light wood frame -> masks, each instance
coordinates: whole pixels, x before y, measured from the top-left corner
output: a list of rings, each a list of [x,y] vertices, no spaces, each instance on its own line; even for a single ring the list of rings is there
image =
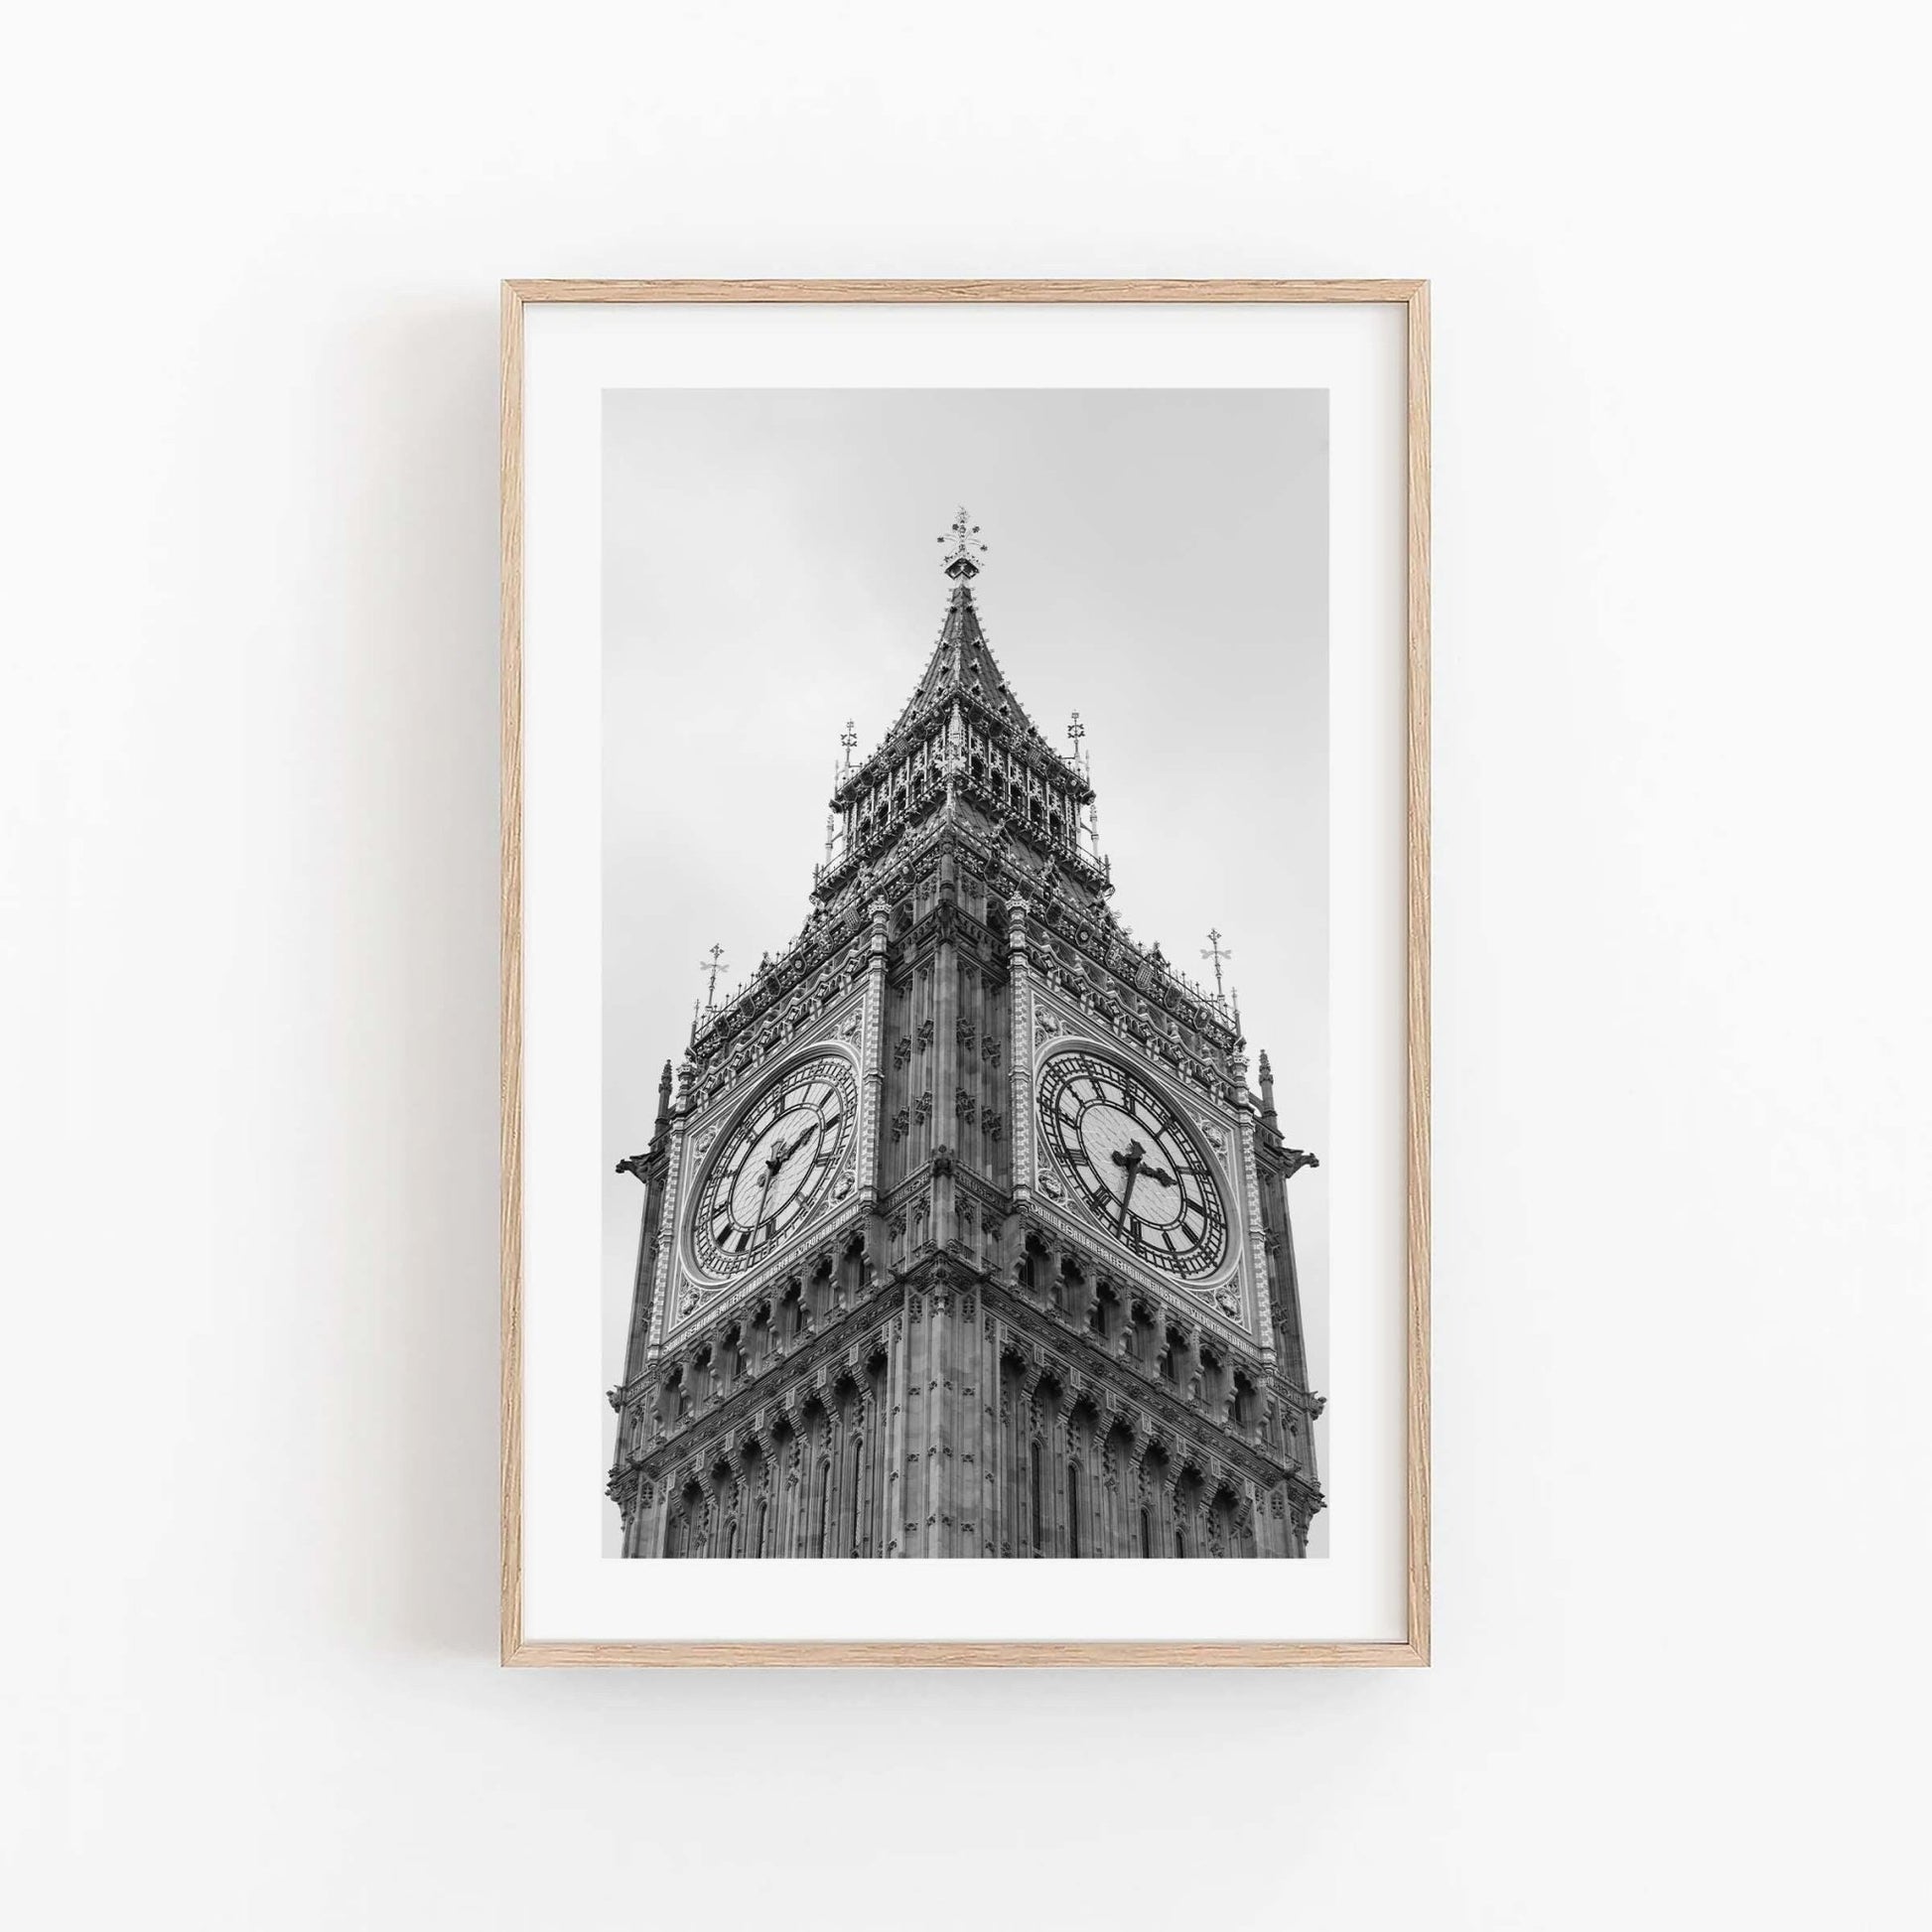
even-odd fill
[[[1430,337],[1429,283],[1421,280],[513,280],[502,284],[501,424],[501,1645],[504,1666],[1425,1667],[1430,1661]],[[522,620],[524,309],[530,303],[1292,303],[1400,305],[1407,311],[1407,1639],[1405,1642],[535,1642],[522,1635]]]

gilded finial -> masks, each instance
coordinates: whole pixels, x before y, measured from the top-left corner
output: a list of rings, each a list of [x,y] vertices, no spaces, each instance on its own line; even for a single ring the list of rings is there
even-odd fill
[[[969,522],[967,509],[960,507],[949,531],[952,547],[942,565],[946,575],[958,582],[968,581],[979,573],[980,566],[976,556],[983,556],[988,547],[979,537],[979,526]],[[946,534],[936,540],[943,545],[949,540]]]
[[[716,1011],[716,987],[720,974],[730,970],[728,964],[724,961],[722,944],[714,943],[706,957],[700,961],[698,970],[707,976],[707,985],[704,1010],[708,1013]]]
[[[1220,943],[1223,936],[1217,929],[1210,929],[1207,936],[1210,941],[1209,947],[1201,951],[1201,957],[1212,961],[1216,987],[1215,999],[1217,1004],[1224,1004],[1222,963],[1232,957],[1232,949],[1222,947]],[[1238,1028],[1238,1010],[1236,1016]]]

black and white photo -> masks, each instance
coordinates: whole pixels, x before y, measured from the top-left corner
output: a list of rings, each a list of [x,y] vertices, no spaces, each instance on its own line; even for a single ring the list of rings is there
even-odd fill
[[[1327,954],[1327,396],[1319,390],[614,390],[604,400],[603,987],[609,1554],[640,1558],[1290,1559],[1325,1554]]]

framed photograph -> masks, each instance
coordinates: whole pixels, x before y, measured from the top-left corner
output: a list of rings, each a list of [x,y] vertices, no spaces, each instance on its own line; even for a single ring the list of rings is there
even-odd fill
[[[1420,1665],[1429,1661],[1429,367],[1427,284],[1367,282],[527,282],[505,284],[503,318],[502,1655],[514,1665]]]

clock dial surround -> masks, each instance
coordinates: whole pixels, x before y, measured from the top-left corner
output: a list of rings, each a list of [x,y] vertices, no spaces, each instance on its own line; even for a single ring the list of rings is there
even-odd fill
[[[1097,1053],[1076,1051],[1057,1054],[1040,1070],[1037,1107],[1043,1138],[1052,1149],[1073,1195],[1111,1238],[1157,1269],[1189,1281],[1211,1276],[1225,1264],[1229,1246],[1226,1208],[1213,1166],[1177,1112],[1151,1083],[1124,1063]]]
[[[852,1066],[842,1054],[824,1054],[796,1064],[763,1089],[738,1117],[709,1162],[695,1195],[690,1224],[694,1260],[705,1273],[727,1278],[755,1266],[807,1219],[832,1185],[855,1139],[859,1092]]]

